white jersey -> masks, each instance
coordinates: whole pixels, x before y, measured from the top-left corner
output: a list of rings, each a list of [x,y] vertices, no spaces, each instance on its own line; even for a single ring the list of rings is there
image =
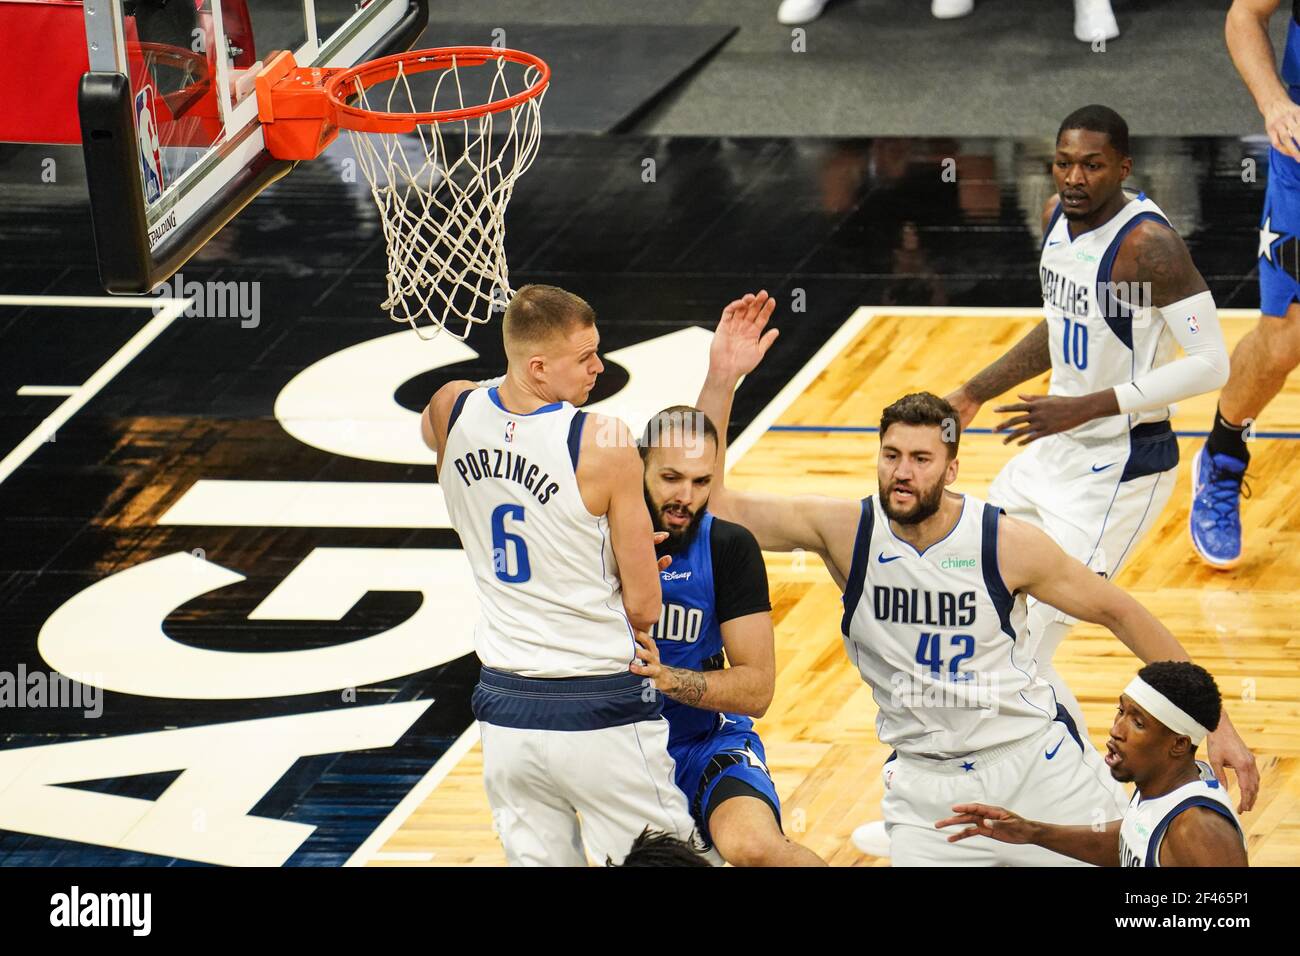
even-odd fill
[[[1111,271],[1122,240],[1142,221],[1153,220],[1168,226],[1168,220],[1155,203],[1140,194],[1103,225],[1070,239],[1067,220],[1057,206],[1045,235],[1040,260],[1040,281],[1049,336],[1052,369],[1049,394],[1077,397],[1128,383],[1175,358],[1176,342],[1157,310],[1150,308],[1149,296],[1125,287],[1120,294],[1127,302],[1146,307],[1130,308],[1116,297]],[[1168,406],[1144,412],[1098,418],[1070,430],[1067,435],[1082,442],[1128,441],[1132,427],[1170,419],[1171,411]]]
[[[1123,817],[1120,832],[1121,865],[1128,867],[1148,867],[1159,866],[1159,854],[1164,835],[1175,817],[1191,807],[1207,807],[1221,813],[1231,821],[1241,834],[1242,829],[1229,797],[1217,780],[1208,764],[1198,760],[1197,765],[1201,779],[1185,784],[1157,798],[1143,799],[1141,792],[1135,793]]]
[[[965,494],[962,514],[950,534],[921,553],[894,534],[876,496],[865,498],[844,598],[843,633],[847,652],[872,690],[879,709],[876,728],[879,739],[904,754],[948,758],[1008,744],[1043,732],[1058,715],[1054,690],[1038,676],[1031,649],[1025,646],[1025,596],[1009,594],[997,565],[998,508]]]
[[[475,649],[483,665],[527,677],[577,677],[625,672],[634,655],[634,638],[625,613],[607,517],[591,515],[581,498],[575,474],[585,414],[566,402],[553,403],[526,415],[506,412],[495,387],[470,390],[454,407],[438,473],[450,517],[471,563],[480,597],[481,614],[475,633]]]

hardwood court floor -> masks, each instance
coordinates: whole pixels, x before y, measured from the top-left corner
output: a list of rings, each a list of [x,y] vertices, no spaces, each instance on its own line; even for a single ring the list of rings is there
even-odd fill
[[[1300,635],[1293,622],[1300,587],[1300,381],[1295,376],[1257,425],[1263,433],[1285,432],[1294,439],[1261,439],[1254,445],[1250,481],[1255,493],[1243,512],[1248,551],[1241,565],[1229,574],[1210,570],[1193,555],[1187,535],[1190,461],[1202,438],[1183,438],[1178,487],[1161,519],[1117,579],[1174,631],[1192,656],[1215,674],[1237,728],[1259,757],[1262,793],[1254,811],[1244,816],[1252,865],[1300,864]],[[769,554],[778,667],[775,700],[766,717],[757,722],[782,801],[787,832],[836,865],[887,865],[854,850],[848,838],[855,825],[880,817],[880,768],[889,751],[874,737],[875,708],[868,689],[844,657],[839,633],[840,595],[816,557]],[[965,314],[881,309],[781,416],[777,426],[874,426],[884,405],[910,390],[945,392],[1012,344],[1038,320],[1030,310],[965,310]],[[494,834],[481,780],[481,753],[475,744],[384,845],[372,865],[502,865],[505,859]],[[768,430],[734,467],[729,478],[737,487],[855,497],[874,492],[877,437],[872,433]],[[1097,626],[1081,624],[1057,653],[1057,664],[1083,705],[1094,742],[1104,741],[1117,696],[1138,663],[1119,642]],[[957,489],[982,496],[999,468],[1014,453],[994,435],[970,434],[963,440]],[[1173,421],[1179,432],[1206,430],[1212,417],[1214,396],[1184,402]],[[1241,315],[1224,319],[1230,348],[1251,328],[1252,320]],[[972,428],[995,426],[994,401],[982,409]],[[1026,392],[1045,392],[1046,377]]]

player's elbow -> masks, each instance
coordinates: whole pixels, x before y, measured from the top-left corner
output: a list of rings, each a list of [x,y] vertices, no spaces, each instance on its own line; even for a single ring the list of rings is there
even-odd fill
[[[765,716],[774,698],[774,679],[770,674],[747,693],[743,706],[737,709],[746,716],[757,719]]]
[[[765,716],[772,703],[773,697],[773,692],[770,687],[766,691],[756,696],[750,709],[748,715],[753,718],[761,718]]]
[[[1230,374],[1230,361],[1226,348],[1209,357],[1207,377],[1208,386],[1205,391],[1217,391],[1223,388],[1228,381]]]
[[[647,632],[659,621],[661,606],[659,599],[641,599],[629,601],[625,598],[625,611],[629,622],[636,631]]]
[[[708,501],[708,509],[715,517],[719,517],[725,520],[735,521],[732,497],[721,483],[715,480],[710,490]]]

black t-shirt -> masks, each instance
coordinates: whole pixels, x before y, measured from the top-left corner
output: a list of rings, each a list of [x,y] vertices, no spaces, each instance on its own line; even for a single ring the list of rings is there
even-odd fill
[[[742,525],[720,519],[714,516],[710,544],[713,572],[716,616],[719,624],[747,615],[771,610],[768,580],[760,548],[752,533]]]

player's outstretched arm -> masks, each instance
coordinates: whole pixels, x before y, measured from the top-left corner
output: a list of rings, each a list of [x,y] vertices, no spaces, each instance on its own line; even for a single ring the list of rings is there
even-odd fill
[[[1047,323],[1044,319],[1004,355],[945,397],[958,413],[962,430],[969,426],[984,403],[1018,385],[1050,370],[1051,365]],[[1052,194],[1045,203],[1042,212],[1042,230],[1045,236],[1052,217],[1060,202],[1060,194]]]
[[[1227,14],[1225,25],[1225,40],[1233,63],[1256,103],[1263,118],[1273,147],[1296,159],[1300,159],[1300,107],[1293,103],[1279,77],[1268,25],[1271,15],[1277,11],[1281,0],[1234,0]]]
[[[1144,664],[1156,661],[1190,661],[1190,657],[1174,636],[1138,600],[1068,555],[1040,529],[1003,515],[999,520],[998,550],[999,566],[1009,592],[1020,590],[1074,617],[1102,625],[1118,637]],[[1253,807],[1259,788],[1259,773],[1254,756],[1232,725],[1225,707],[1216,730],[1208,737],[1207,756],[1222,784],[1228,783],[1223,767],[1231,767],[1238,775],[1243,813]]]
[[[851,560],[853,537],[860,513],[860,502],[816,496],[786,496],[728,489],[725,482],[727,435],[734,393],[741,378],[756,368],[777,336],[778,329],[766,329],[776,303],[763,291],[731,302],[724,310],[711,345],[709,370],[696,405],[715,423],[719,436],[718,456],[710,499],[710,510],[719,516],[745,526],[753,533],[762,549],[773,551],[811,551],[821,556],[840,587],[844,588]]]
[[[622,586],[623,603],[630,623],[636,631],[646,631],[658,621],[661,608],[661,591],[658,561],[655,554],[653,527],[645,504],[643,466],[630,430],[621,420],[593,414],[583,430],[577,476],[583,499],[593,514],[607,514],[612,545]]]
[[[962,429],[966,428],[984,403],[1018,385],[1050,370],[1051,364],[1047,322],[1044,318],[1007,352],[945,398],[959,414]]]
[[[421,417],[421,433],[424,443],[441,458],[441,447],[445,444],[449,416],[456,399],[463,392],[476,388],[476,383],[466,380],[454,380],[443,385],[433,396]]]
[[[968,828],[947,838],[952,843],[979,835],[1011,844],[1031,844],[1099,866],[1119,867],[1119,831],[1122,820],[1108,821],[1104,829],[1098,830],[1090,826],[1066,826],[1026,820],[1004,808],[979,804],[959,804],[952,807],[955,816],[936,822],[935,827],[964,826]]]
[[[1246,851],[1239,832],[1234,824],[1221,813],[1206,807],[1192,807],[1182,812],[1170,823],[1160,847],[1159,858],[1161,867],[1245,867],[1249,865]]]

